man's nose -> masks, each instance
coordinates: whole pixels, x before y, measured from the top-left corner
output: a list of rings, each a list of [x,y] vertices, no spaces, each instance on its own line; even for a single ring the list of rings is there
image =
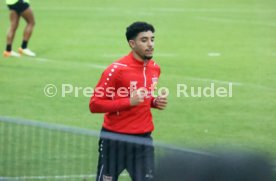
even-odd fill
[[[148,45],[149,47],[153,47],[154,46],[154,42],[150,41],[148,41]]]

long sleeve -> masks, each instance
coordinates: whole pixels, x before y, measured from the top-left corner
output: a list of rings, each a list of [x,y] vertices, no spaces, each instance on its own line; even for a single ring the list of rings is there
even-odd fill
[[[115,112],[124,110],[131,107],[130,102],[130,97],[118,98],[114,101],[114,96],[117,89],[116,88],[116,82],[118,78],[119,70],[117,66],[115,65],[110,65],[102,74],[102,75],[95,89],[94,88],[94,93],[90,100],[89,108],[92,113],[98,113]]]
[[[114,112],[121,111],[126,109],[130,107],[130,102],[129,98],[124,98],[117,100],[98,99],[96,99],[92,98],[90,102],[90,111],[93,113],[99,113]]]

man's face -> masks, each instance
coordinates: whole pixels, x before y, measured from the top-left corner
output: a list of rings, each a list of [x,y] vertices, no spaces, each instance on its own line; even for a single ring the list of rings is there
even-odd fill
[[[144,60],[149,60],[153,57],[154,45],[154,35],[152,31],[148,31],[146,32],[140,32],[134,40],[130,40],[129,43],[131,47],[140,58]]]

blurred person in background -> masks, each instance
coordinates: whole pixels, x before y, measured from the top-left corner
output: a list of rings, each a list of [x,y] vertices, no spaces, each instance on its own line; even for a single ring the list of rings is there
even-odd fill
[[[6,41],[6,49],[3,54],[4,57],[20,57],[22,54],[33,57],[37,55],[29,49],[26,47],[28,47],[28,43],[32,34],[35,23],[35,21],[32,9],[30,7],[29,0],[6,0],[6,3],[10,11],[9,12],[10,26],[8,30]],[[27,24],[24,30],[22,43],[20,48],[18,50],[18,54],[17,52],[12,50],[12,46],[15,35],[19,24],[20,18],[21,17],[23,17]]]

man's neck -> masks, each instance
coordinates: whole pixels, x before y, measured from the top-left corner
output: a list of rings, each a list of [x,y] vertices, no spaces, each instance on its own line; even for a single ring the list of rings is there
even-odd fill
[[[146,63],[146,62],[150,61],[148,59],[144,59],[138,55],[135,51],[132,51],[133,53],[134,58],[139,61],[142,62]]]

